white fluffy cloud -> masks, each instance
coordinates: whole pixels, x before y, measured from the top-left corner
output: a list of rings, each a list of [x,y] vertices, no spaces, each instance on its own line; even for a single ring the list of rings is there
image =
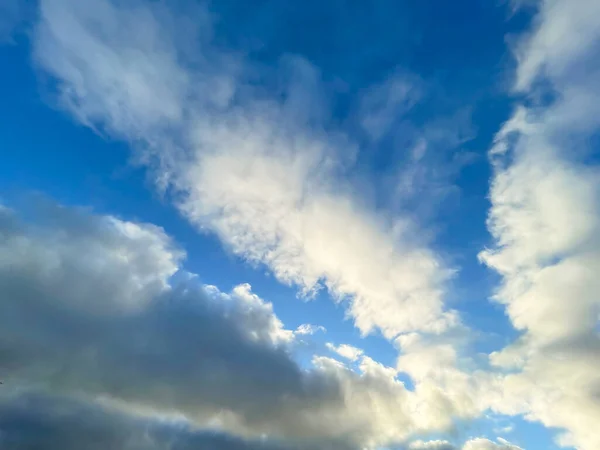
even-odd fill
[[[523,450],[519,447],[510,443],[504,439],[498,438],[496,442],[483,438],[476,438],[465,443],[462,450]]]
[[[409,446],[409,450],[456,450],[455,446],[453,446],[450,442],[443,440],[439,440],[425,441],[420,440],[412,442]]]
[[[332,343],[326,343],[327,348],[341,356],[351,361],[356,361],[363,355],[364,351],[356,347],[346,344],[341,344],[337,346]]]
[[[598,332],[600,305],[598,272],[600,268],[600,171],[587,159],[590,137],[600,129],[600,93],[598,57],[600,46],[600,24],[598,2],[551,0],[540,2],[535,29],[518,47],[518,66],[516,88],[526,92],[535,106],[519,108],[498,134],[491,156],[496,170],[491,190],[490,230],[496,241],[495,247],[482,253],[480,259],[503,276],[503,283],[496,295],[516,328],[524,332],[515,344],[491,355],[491,362],[514,372],[501,380],[498,396],[491,402],[495,409],[510,414],[523,414],[548,426],[566,429],[557,439],[560,444],[586,450],[600,449],[600,435],[593,424],[600,422],[600,407],[597,394],[600,387],[600,339]],[[555,99],[548,104],[535,104],[541,90],[550,90]],[[537,86],[536,80],[545,80],[546,85]]]
[[[326,328],[325,327],[311,324],[301,324],[301,325],[297,327],[295,333],[299,335],[312,335],[318,332],[326,332]]]
[[[281,281],[297,285],[307,295],[325,285],[337,300],[347,302],[349,313],[363,334],[379,328],[389,339],[401,332],[419,330],[441,331],[453,323],[457,316],[444,310],[442,295],[444,282],[451,274],[439,257],[422,242],[408,218],[386,218],[366,205],[339,176],[354,156],[353,144],[337,133],[324,133],[320,112],[324,106],[319,97],[319,73],[305,61],[293,58],[282,62],[284,102],[276,101],[266,93],[245,83],[243,75],[249,63],[211,49],[209,23],[203,21],[200,46],[187,54],[171,31],[178,19],[164,11],[134,2],[118,7],[108,0],[87,1],[85,8],[70,0],[43,0],[35,36],[35,55],[40,67],[58,79],[62,104],[83,123],[144,145],[145,150],[138,154],[143,161],[156,163],[158,184],[174,186],[181,211],[199,228],[214,231],[233,252],[253,262],[266,264]]]
[[[574,77],[578,77],[577,69],[587,69],[590,48],[596,45],[600,34],[597,17],[600,13],[600,7],[595,0],[537,0],[539,11],[534,21],[533,29],[530,35],[520,41],[516,49],[518,64],[515,89],[527,91],[540,75],[554,80]]]

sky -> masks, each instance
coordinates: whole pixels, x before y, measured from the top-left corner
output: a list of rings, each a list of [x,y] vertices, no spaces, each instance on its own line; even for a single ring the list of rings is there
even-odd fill
[[[330,1],[220,0],[0,0],[0,381],[0,447],[9,449],[122,450],[539,450],[600,448],[600,191],[600,3],[594,0]]]

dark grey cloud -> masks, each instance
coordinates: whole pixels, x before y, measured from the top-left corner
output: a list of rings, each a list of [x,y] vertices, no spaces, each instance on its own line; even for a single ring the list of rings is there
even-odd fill
[[[266,439],[244,440],[223,433],[193,430],[187,423],[136,417],[95,404],[65,398],[36,394],[29,394],[16,397],[0,398],[0,447],[15,450],[174,450],[298,450],[302,447],[274,443]]]
[[[159,228],[102,217],[97,217],[55,206],[37,212],[35,228],[20,222],[8,211],[1,212],[0,235],[0,366],[8,383],[23,382],[34,383],[54,392],[83,392],[90,396],[105,395],[146,407],[183,412],[200,423],[223,413],[232,415],[224,420],[247,430],[260,430],[293,434],[300,428],[290,416],[294,411],[339,403],[342,399],[335,381],[315,372],[307,374],[292,360],[286,349],[269,334],[276,316],[264,304],[207,290],[187,274],[178,274],[181,280],[166,284],[177,268],[181,254]]]
[[[151,225],[128,222],[109,216],[98,216],[46,202],[33,207],[20,218],[9,209],[0,209],[0,375],[5,381],[4,392],[11,395],[32,390],[66,398],[80,398],[93,403],[100,398],[127,414],[179,415],[198,427],[216,427],[241,437],[256,439],[264,435],[285,440],[286,445],[316,445],[327,448],[345,448],[404,438],[416,426],[403,406],[408,392],[374,362],[361,366],[362,373],[351,372],[339,363],[320,357],[310,369],[302,368],[293,358],[293,332],[284,329],[268,304],[253,294],[248,285],[240,285],[227,294],[199,282],[195,276],[180,269],[184,254],[160,228]]]

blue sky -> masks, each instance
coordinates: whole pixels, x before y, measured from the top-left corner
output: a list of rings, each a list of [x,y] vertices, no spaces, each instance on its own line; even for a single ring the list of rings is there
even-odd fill
[[[186,1],[46,0],[27,2],[5,0],[0,8],[0,246],[0,376],[5,382],[0,398],[0,438],[15,448],[91,448],[338,449],[536,450],[560,448],[598,449],[600,437],[593,425],[600,419],[599,328],[600,213],[597,138],[600,127],[600,9],[592,0],[375,2]]]

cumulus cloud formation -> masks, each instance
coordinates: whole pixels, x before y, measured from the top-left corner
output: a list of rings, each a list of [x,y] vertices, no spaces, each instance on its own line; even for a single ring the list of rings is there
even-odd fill
[[[351,361],[356,361],[363,355],[364,351],[356,347],[346,344],[341,344],[337,346],[331,343],[326,343],[327,348],[341,356]]]
[[[326,332],[326,331],[325,327],[318,325],[306,324],[302,324],[296,329],[295,333],[299,335],[312,335],[318,332]]]
[[[196,277],[181,269],[183,253],[159,227],[126,221],[110,216],[98,216],[46,202],[29,213],[26,221],[6,207],[0,211],[0,357],[7,389],[3,388],[3,439],[25,439],[17,419],[25,421],[22,426],[46,426],[61,436],[70,420],[88,420],[77,413],[77,404],[72,415],[54,417],[50,399],[39,412],[18,413],[27,392],[47,393],[71,401],[88,402],[90,412],[100,423],[75,423],[85,433],[95,433],[93,426],[104,427],[111,418],[93,409],[105,405],[121,414],[182,419],[190,427],[217,430],[250,440],[266,435],[290,445],[317,445],[336,448],[372,447],[407,440],[413,433],[447,430],[462,411],[453,409],[448,399],[427,385],[412,393],[396,377],[396,371],[364,356],[355,373],[333,359],[319,357],[310,370],[302,369],[292,358],[293,331],[287,330],[273,312],[272,305],[253,294],[248,284],[238,285],[229,294],[198,283]],[[121,440],[124,426],[118,428],[116,438]]]
[[[103,450],[107,449],[132,450],[190,450],[195,449],[226,450],[307,450],[315,447],[289,446],[264,439],[254,440],[244,440],[214,431],[197,432],[183,421],[172,420],[168,421],[131,416],[110,408],[65,398],[31,394],[14,398],[5,396],[0,397],[0,446],[16,450],[51,448],[59,448],[63,450]]]
[[[281,62],[282,83],[271,90],[284,92],[281,101],[249,83],[246,73],[254,70],[249,62],[215,49],[210,42],[210,21],[203,21],[197,30],[179,24],[177,16],[156,6],[132,2],[119,6],[107,0],[96,0],[82,4],[68,0],[43,0],[33,49],[39,66],[58,79],[61,104],[83,123],[143,146],[137,157],[153,166],[158,184],[176,190],[180,210],[199,228],[214,231],[233,252],[253,262],[266,264],[279,280],[299,286],[304,295],[310,295],[324,285],[338,301],[348,302],[348,311],[363,334],[379,329],[389,339],[404,331],[425,330],[439,332],[456,322],[456,315],[443,309],[442,288],[451,273],[438,256],[425,245],[408,217],[386,217],[369,208],[339,176],[353,160],[354,144],[338,132],[325,132],[324,103],[319,94],[319,71],[301,58],[289,58]],[[201,42],[191,57],[173,32],[174,26]]]
[[[500,273],[504,280],[496,295],[496,300],[505,305],[507,313],[516,328],[524,333],[516,343],[491,355],[492,364],[514,371],[502,380],[501,394],[493,402],[494,409],[510,414],[522,414],[547,426],[567,429],[558,438],[559,444],[585,450],[600,448],[600,435],[593,426],[600,420],[600,405],[597,394],[600,383],[600,339],[598,332],[600,305],[600,286],[597,275],[600,265],[600,175],[597,165],[588,164],[589,141],[600,127],[600,93],[598,56],[600,48],[600,26],[597,1],[542,1],[533,31],[517,47],[518,63],[516,88],[527,93],[532,105],[519,107],[497,136],[495,145],[490,152],[495,171],[491,192],[491,207],[488,224],[496,243],[495,247],[480,253],[481,260]],[[538,101],[543,90],[554,99],[547,104]]]
[[[510,443],[504,439],[498,438],[496,442],[487,439],[481,438],[476,438],[465,443],[462,450],[523,450],[517,446]]]

